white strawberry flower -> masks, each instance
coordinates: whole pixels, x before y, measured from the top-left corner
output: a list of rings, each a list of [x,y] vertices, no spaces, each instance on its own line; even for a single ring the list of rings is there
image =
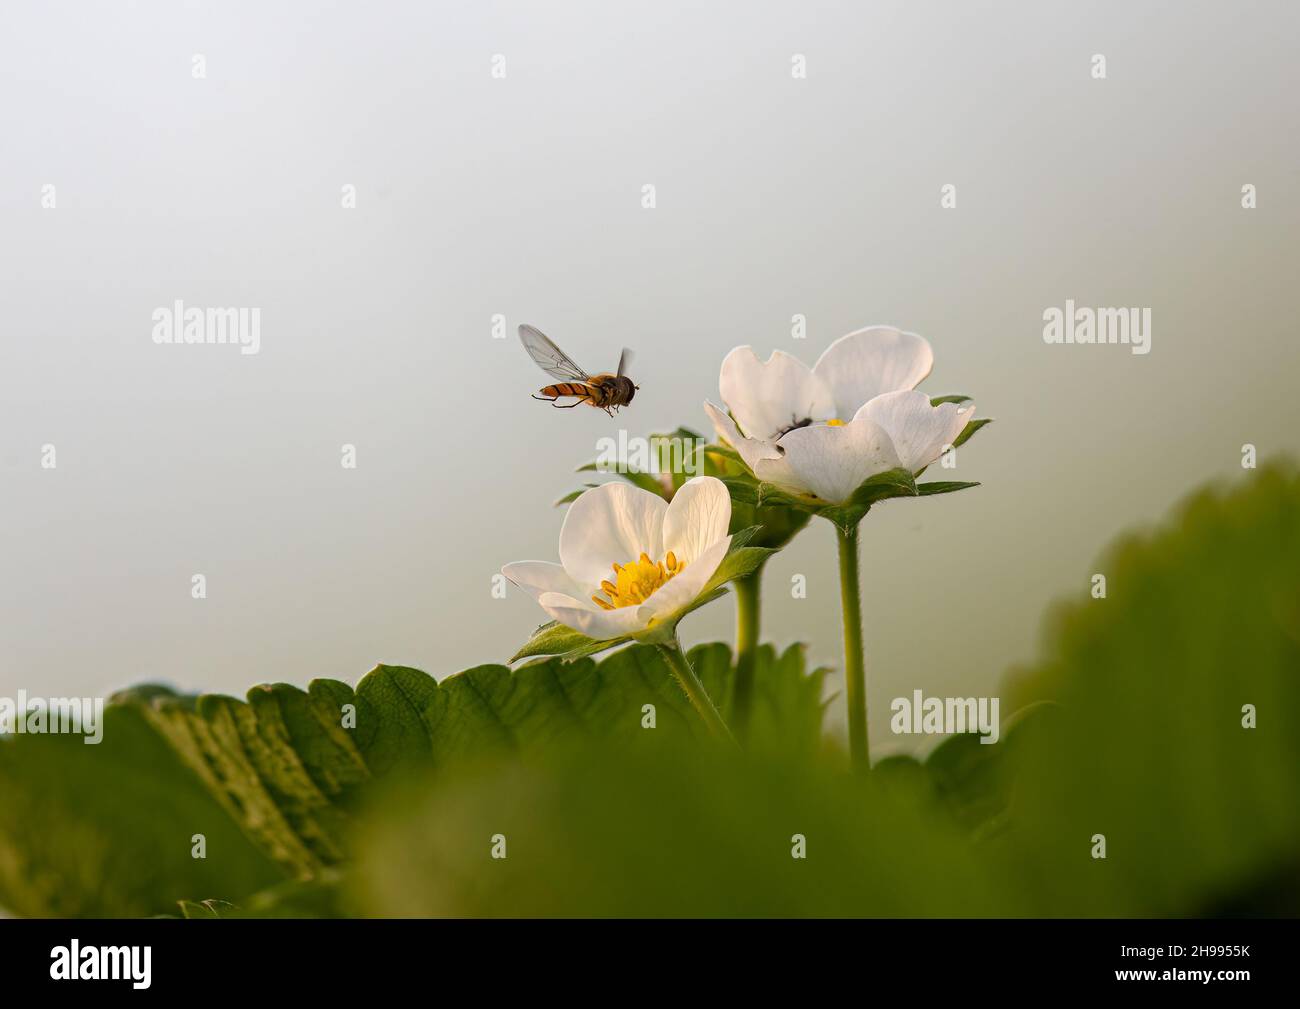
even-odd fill
[[[636,636],[676,615],[698,600],[730,549],[731,499],[725,486],[714,477],[696,477],[684,483],[671,500],[628,484],[605,484],[582,493],[569,507],[559,537],[560,563],[524,561],[507,564],[501,569],[508,579],[531,594],[553,619],[597,641]]]
[[[619,483],[601,485],[581,494],[568,509],[559,538],[560,563],[527,561],[506,564],[501,572],[530,594],[556,622],[541,627],[514,659],[538,655],[583,656],[632,639],[654,645],[711,731],[720,738],[731,739],[730,732],[683,653],[676,632],[677,622],[687,613],[721,593],[723,583],[752,574],[774,550],[744,545],[758,530],[756,526],[730,535],[731,497],[725,485],[714,477],[700,476],[684,482],[669,501],[640,487]]]
[[[731,444],[757,479],[794,494],[832,504],[844,503],[867,478],[902,468],[915,475],[935,461],[960,435],[975,412],[973,402],[931,404],[929,396],[914,389],[932,370],[933,354],[928,341],[917,335],[881,325],[852,332],[830,345],[811,370],[795,357],[778,350],[762,362],[748,345],[733,349],[722,362],[719,389],[726,409],[704,404],[719,436]]]
[[[832,521],[837,531],[844,637],[844,674],[851,764],[858,770],[869,769],[866,690],[860,594],[859,524],[874,503],[893,497],[940,494],[971,487],[971,483],[940,481],[917,484],[915,478],[950,446],[960,444],[988,420],[971,420],[975,406],[964,397],[943,397],[935,402],[915,388],[932,371],[933,353],[925,338],[890,327],[874,326],[851,333],[834,342],[811,369],[792,356],[777,350],[764,363],[749,346],[737,347],[723,360],[719,386],[725,409],[706,402],[705,407],[721,439],[730,444],[752,475],[730,481],[738,500],[760,504],[774,498]]]

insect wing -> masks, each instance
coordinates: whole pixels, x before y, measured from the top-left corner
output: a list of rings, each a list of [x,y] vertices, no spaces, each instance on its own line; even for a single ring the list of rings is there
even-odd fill
[[[562,351],[547,337],[534,327],[522,324],[519,328],[519,334],[522,344],[536,364],[544,371],[557,380],[568,381],[587,382],[590,376]]]
[[[633,357],[633,352],[629,349],[625,347],[622,351],[620,357],[616,374],[619,377],[623,377]]]

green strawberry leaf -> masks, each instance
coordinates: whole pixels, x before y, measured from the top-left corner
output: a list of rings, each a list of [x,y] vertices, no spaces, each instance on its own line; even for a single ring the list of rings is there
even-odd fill
[[[1043,698],[1058,702],[1053,729],[1029,740],[1018,761],[1011,830],[998,835],[998,849],[1024,880],[1041,913],[1115,917],[1295,913],[1300,909],[1300,556],[1300,477],[1291,465],[1262,469],[1231,489],[1215,488],[1196,494],[1156,531],[1124,538],[1089,570],[1106,575],[1106,598],[1083,597],[1053,613],[1045,660],[1012,679],[1003,693],[1022,703]],[[1105,858],[1094,857],[1098,835],[1106,840]]]
[[[349,863],[358,812],[371,802],[378,783],[434,774],[455,776],[462,767],[499,757],[537,758],[552,750],[616,746],[692,752],[710,737],[656,648],[634,645],[595,661],[540,660],[513,670],[501,665],[481,665],[438,681],[418,669],[382,664],[353,687],[335,680],[316,680],[306,691],[283,684],[252,688],[246,702],[225,696],[183,697],[159,686],[123,691],[105,709],[103,743],[93,747],[70,735],[22,736],[0,745],[0,905],[17,914],[79,916],[151,915],[216,916],[329,916],[337,913],[338,870]],[[755,751],[807,756],[821,737],[823,669],[806,674],[801,649],[759,649],[754,700],[764,726],[750,742]],[[706,645],[688,654],[727,711],[732,655],[725,645]],[[194,835],[205,838],[205,858],[193,858]],[[653,706],[655,731],[644,728],[647,706]],[[221,901],[191,898],[219,893]]]
[[[614,750],[596,759],[584,754],[554,754],[542,760],[484,765],[463,776],[414,787],[367,824],[351,893],[364,913],[384,917],[727,917],[959,916],[1015,914],[1028,903],[1019,891],[1006,887],[954,824],[933,805],[902,796],[874,775],[861,779],[804,761],[724,758],[708,751]],[[503,860],[488,856],[493,837],[505,845]]]

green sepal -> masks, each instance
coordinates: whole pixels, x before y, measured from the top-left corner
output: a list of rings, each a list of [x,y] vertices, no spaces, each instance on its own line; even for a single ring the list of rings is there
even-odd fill
[[[979,486],[979,482],[947,481],[934,481],[916,484],[918,496],[930,496],[954,492]]]
[[[581,488],[570,492],[554,502],[554,506],[557,507],[571,503],[588,490],[600,485],[592,483],[587,483]]]
[[[647,490],[661,497],[665,497],[665,488],[656,476],[650,473],[634,469],[626,465],[613,467],[603,467],[595,460],[577,468],[576,473],[593,472],[616,475],[642,489]],[[582,492],[578,492],[570,496],[570,500],[574,499]],[[586,489],[596,486],[598,484],[588,484]]]
[[[905,468],[898,468],[870,477],[861,484],[844,503],[837,505],[822,505],[814,513],[832,522],[844,532],[852,532],[875,503],[892,498],[917,496],[918,491],[913,475]]]
[[[875,503],[895,497],[917,496],[918,492],[914,477],[905,469],[899,468],[868,477],[843,503],[833,504],[811,495],[798,495],[770,484],[759,481],[748,475],[723,478],[734,499],[743,504],[761,507],[779,506],[826,518],[847,531],[856,526]]]
[[[961,446],[967,441],[979,430],[986,425],[992,422],[992,418],[980,418],[969,421],[951,445],[955,448]]]
[[[522,659],[538,656],[560,656],[568,662],[615,646],[629,639],[625,637],[603,641],[597,641],[557,621],[551,621],[540,626],[519,651],[508,660],[512,664]]]

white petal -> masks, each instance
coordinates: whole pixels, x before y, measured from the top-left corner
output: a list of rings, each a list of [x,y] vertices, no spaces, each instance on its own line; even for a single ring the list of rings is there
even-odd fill
[[[650,596],[645,605],[656,617],[666,616],[680,609],[694,600],[713,576],[730,547],[731,537],[725,536],[689,563],[685,569]]]
[[[536,600],[545,592],[556,592],[568,595],[579,595],[582,590],[567,573],[562,565],[550,562],[536,561],[511,562],[502,568],[502,573],[513,583],[528,592]]]
[[[553,619],[596,640],[607,640],[638,632],[648,624],[652,614],[645,606],[632,606],[609,610],[600,609],[593,604],[558,593],[544,593],[539,600],[540,605]]]
[[[864,403],[883,393],[915,388],[933,368],[933,354],[929,344],[923,337],[886,326],[872,326],[849,334],[833,342],[820,357],[812,371],[831,389],[839,418],[845,420],[854,416]]]
[[[707,400],[704,407],[712,422],[719,437],[734,447],[751,470],[756,471],[757,462],[766,459],[780,459],[781,454],[773,442],[748,438],[740,432],[735,423],[727,413]]]
[[[676,492],[665,513],[663,532],[664,550],[673,552],[678,560],[689,563],[700,557],[714,544],[727,536],[731,518],[731,498],[726,486],[714,477],[700,476],[687,481]]]
[[[809,418],[825,420],[834,417],[835,402],[831,389],[802,362],[783,351],[774,351],[766,362],[760,361],[750,346],[734,348],[722,362],[720,377],[720,395],[744,434],[752,438],[772,440],[796,423]]]
[[[784,454],[779,453],[774,459],[759,459],[754,469],[756,477],[766,483],[800,494],[810,493],[810,489],[804,485],[801,479]]]
[[[945,403],[933,408],[927,395],[918,391],[898,391],[877,396],[864,405],[857,415],[874,421],[888,432],[903,466],[915,473],[934,462],[960,433],[976,409],[973,403],[962,404]]]
[[[741,456],[744,461],[759,479],[799,493],[806,491],[795,480],[781,448],[776,443],[747,438],[741,434],[735,424],[727,414],[707,400],[704,405],[720,438],[733,446]]]
[[[776,464],[760,464],[773,473],[772,482],[780,483],[784,480],[829,502],[842,504],[866,478],[900,466],[900,462],[888,433],[871,419],[861,416],[842,426],[816,425],[791,431],[782,438],[780,445],[784,450],[782,479],[775,477]],[[765,479],[763,469],[756,474]]]
[[[580,586],[594,590],[602,579],[609,578],[614,563],[623,564],[636,559],[644,552],[654,559],[663,556],[662,532],[667,503],[656,494],[624,483],[610,483],[584,492],[570,506],[560,533],[559,557],[568,575]]]

